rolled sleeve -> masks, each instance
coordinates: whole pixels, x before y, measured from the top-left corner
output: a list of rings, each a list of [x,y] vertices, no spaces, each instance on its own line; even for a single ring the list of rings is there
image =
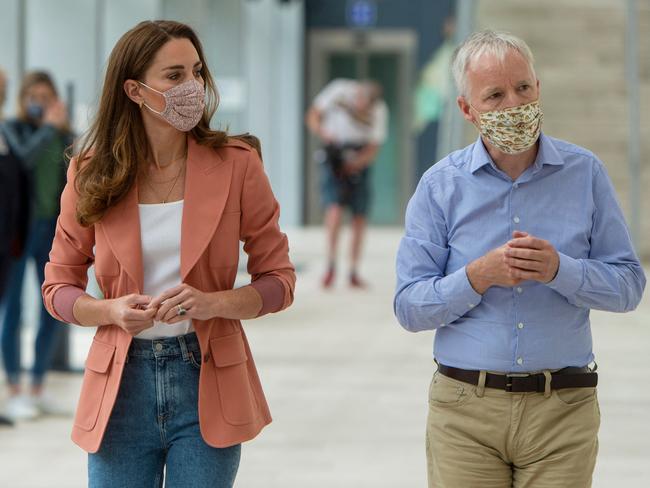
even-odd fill
[[[259,279],[251,283],[251,285],[259,294],[262,300],[262,307],[257,317],[270,313],[274,313],[282,310],[284,302],[285,287],[280,280],[271,276],[264,276]]]
[[[76,174],[76,160],[73,158],[68,169],[68,180],[61,197],[61,210],[57,223],[55,235],[49,257],[44,269],[45,279],[41,287],[44,304],[49,313],[59,320],[68,321],[69,315],[65,318],[58,311],[54,300],[62,289],[70,287],[85,290],[88,280],[87,270],[94,262],[94,227],[82,227],[75,219],[78,196],[74,182]],[[59,308],[66,307],[59,302]]]
[[[240,238],[244,243],[244,250],[248,256],[247,269],[252,278],[251,285],[260,293],[263,303],[262,311],[258,315],[282,310],[290,306],[293,301],[295,285],[295,269],[289,258],[289,246],[287,237],[279,228],[280,207],[273,194],[268,178],[265,173],[260,158],[255,151],[249,153],[248,165],[242,193],[242,216],[240,232]]]
[[[77,322],[73,313],[74,304],[79,297],[85,294],[84,290],[80,288],[72,286],[65,286],[56,290],[53,296],[53,311],[67,323],[76,324]]]

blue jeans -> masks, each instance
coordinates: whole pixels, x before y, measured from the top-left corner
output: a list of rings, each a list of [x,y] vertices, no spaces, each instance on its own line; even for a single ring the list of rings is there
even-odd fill
[[[36,267],[39,286],[44,282],[44,267],[48,260],[56,226],[56,218],[49,219],[35,219],[29,229],[25,251],[20,259],[12,261],[6,286],[6,293],[3,299],[3,308],[5,313],[1,336],[2,357],[9,384],[16,385],[20,382],[21,357],[20,336],[23,280],[28,259],[34,259]],[[32,371],[34,385],[41,385],[45,375],[51,364],[52,358],[59,335],[61,324],[48,313],[43,304],[40,289],[36,291],[39,301],[33,305],[39,307],[40,313],[39,325],[35,343],[34,365]]]
[[[198,384],[201,360],[199,345],[195,334],[157,340],[133,339],[118,395],[100,450],[88,457],[89,488],[161,488],[165,479],[165,488],[232,488],[238,470],[241,448],[240,444],[225,448],[215,448],[206,444],[200,433],[198,415]]]

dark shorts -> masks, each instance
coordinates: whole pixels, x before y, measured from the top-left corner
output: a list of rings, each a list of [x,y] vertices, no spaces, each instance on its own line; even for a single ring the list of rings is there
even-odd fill
[[[358,146],[340,147],[329,146],[323,149],[323,157],[321,161],[321,187],[323,204],[325,208],[335,205],[349,207],[354,216],[366,216],[369,211],[371,192],[370,169],[369,167],[354,175],[345,175],[339,170],[343,164],[343,151],[353,151],[362,149]]]

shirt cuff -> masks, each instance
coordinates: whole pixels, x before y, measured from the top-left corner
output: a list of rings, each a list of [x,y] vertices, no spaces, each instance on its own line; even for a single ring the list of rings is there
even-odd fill
[[[438,281],[439,286],[441,286],[441,295],[448,305],[449,310],[455,315],[459,317],[463,316],[470,310],[478,305],[482,301],[482,296],[474,290],[467,276],[466,267],[464,266],[443,279]]]
[[[263,303],[262,308],[258,314],[258,317],[270,313],[279,311],[283,308],[285,289],[283,283],[277,278],[270,276],[265,276],[251,283],[251,286],[260,294]]]
[[[565,297],[569,297],[573,295],[582,287],[584,280],[584,265],[582,260],[573,258],[558,252],[560,260],[558,271],[554,279],[546,284],[548,287],[556,291]]]
[[[80,296],[85,294],[85,291],[80,288],[73,286],[66,286],[57,290],[54,295],[52,303],[55,312],[68,323],[72,323],[76,324],[77,322],[73,314],[73,308],[76,301]]]

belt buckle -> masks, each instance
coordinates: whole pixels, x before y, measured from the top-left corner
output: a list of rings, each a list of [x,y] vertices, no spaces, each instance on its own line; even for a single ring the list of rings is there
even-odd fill
[[[508,392],[512,392],[513,380],[511,379],[516,378],[522,378],[531,376],[531,374],[529,373],[512,373],[510,374],[506,374],[506,382],[505,391]]]

